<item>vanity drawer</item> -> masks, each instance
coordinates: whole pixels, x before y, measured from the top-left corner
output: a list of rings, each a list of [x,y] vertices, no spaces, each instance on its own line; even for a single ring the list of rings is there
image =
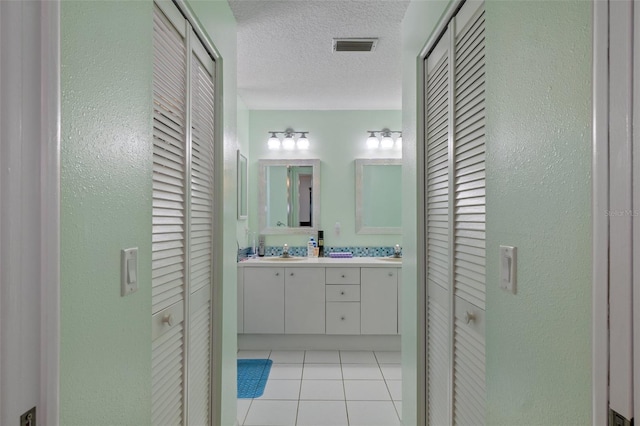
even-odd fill
[[[360,268],[326,268],[326,284],[360,284]]]
[[[360,302],[327,302],[326,307],[326,334],[360,334]]]
[[[325,285],[326,293],[326,302],[360,302],[360,285]]]

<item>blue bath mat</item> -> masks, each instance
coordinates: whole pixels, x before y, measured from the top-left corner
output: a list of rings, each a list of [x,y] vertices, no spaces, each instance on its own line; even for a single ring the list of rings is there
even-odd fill
[[[271,367],[273,361],[268,359],[237,359],[237,398],[242,399],[258,398],[263,395]]]

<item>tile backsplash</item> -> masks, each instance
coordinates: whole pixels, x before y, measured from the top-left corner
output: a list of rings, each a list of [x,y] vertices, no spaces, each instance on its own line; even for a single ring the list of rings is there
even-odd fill
[[[393,255],[394,251],[394,247],[368,246],[364,247],[358,246],[341,247],[325,246],[324,253],[327,258],[331,252],[347,252],[352,253],[353,257],[383,257]],[[265,257],[278,256],[282,255],[282,246],[265,246]],[[293,256],[301,256],[303,257],[307,255],[307,246],[293,246],[289,248],[289,254]],[[238,250],[238,261],[245,259],[252,255],[252,248],[249,247]]]

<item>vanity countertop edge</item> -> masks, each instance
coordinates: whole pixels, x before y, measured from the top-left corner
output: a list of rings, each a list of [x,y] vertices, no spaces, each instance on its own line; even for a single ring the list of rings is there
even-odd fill
[[[378,267],[397,268],[402,267],[402,260],[397,261],[393,260],[386,260],[382,258],[370,257],[336,258],[331,258],[327,257],[317,258],[295,257],[296,260],[286,260],[279,258],[264,257],[256,259],[249,259],[238,262],[238,267],[256,267],[267,266],[271,267],[275,266],[290,267]]]

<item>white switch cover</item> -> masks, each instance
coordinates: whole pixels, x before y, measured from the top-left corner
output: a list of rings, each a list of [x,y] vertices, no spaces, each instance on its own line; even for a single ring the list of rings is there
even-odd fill
[[[138,247],[125,249],[121,250],[121,296],[126,296],[138,290],[138,261],[137,263]]]
[[[512,246],[500,246],[500,288],[515,295],[516,294],[517,268],[516,270],[517,258],[517,248]]]

